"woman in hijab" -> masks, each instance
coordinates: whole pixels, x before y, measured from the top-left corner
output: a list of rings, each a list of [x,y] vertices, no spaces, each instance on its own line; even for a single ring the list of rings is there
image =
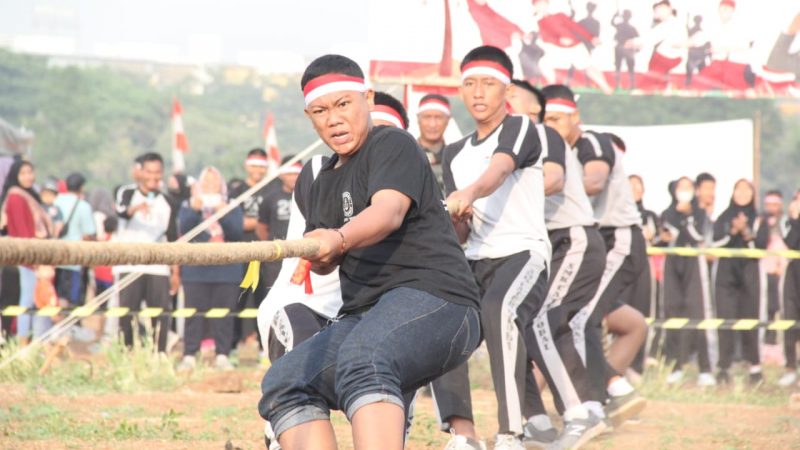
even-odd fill
[[[34,188],[35,176],[34,166],[29,162],[21,160],[13,164],[6,179],[0,204],[0,229],[4,230],[7,236],[18,238],[35,238],[44,239],[53,237],[54,231],[53,224],[48,214],[41,204],[41,200]],[[35,268],[30,266],[19,266],[20,293],[19,300],[19,306],[30,308],[34,307],[34,297],[36,285],[36,275]],[[43,333],[49,327],[50,319],[46,317],[33,316],[29,314],[24,314],[18,317],[17,328],[17,336],[23,345],[30,341],[32,316],[33,318],[33,335],[37,336]]]
[[[181,266],[181,275],[187,307],[203,311],[213,308],[226,308],[233,311],[240,293],[239,285],[243,277],[243,266],[239,263],[220,266]],[[180,234],[184,234],[228,204],[226,184],[220,172],[215,167],[207,167],[201,173],[193,187],[191,197],[184,203],[179,212],[178,222]],[[206,230],[190,242],[234,242],[243,240],[243,209],[235,208],[216,222]],[[216,355],[215,367],[220,370],[232,370],[233,366],[228,358],[233,344],[234,316],[228,316],[209,320],[209,328],[214,338]],[[202,313],[187,319],[184,336],[184,356],[178,367],[180,371],[192,370],[196,364],[195,354],[200,350],[200,345],[203,335],[205,318]]]
[[[714,318],[714,309],[710,294],[709,273],[705,256],[690,256],[668,255],[665,262],[664,275],[664,312],[666,318],[678,317],[699,320]],[[693,181],[687,177],[682,177],[674,183],[673,194],[673,202],[669,208],[662,213],[662,239],[670,247],[705,247],[703,230],[707,227],[708,219],[704,210],[694,205],[693,200],[695,189]],[[713,330],[669,330],[666,335],[665,355],[668,362],[674,362],[674,370],[667,378],[667,383],[676,384],[681,382],[684,374],[683,367],[692,352],[697,350],[700,373],[698,380],[698,386],[712,386],[717,383],[711,371],[717,351],[716,334]]]
[[[759,260],[751,258],[721,258],[717,261],[715,290],[717,318],[724,319],[756,319],[767,320],[767,306],[766,299],[761,290],[764,285],[759,267]],[[749,181],[742,179],[735,184],[732,198],[728,207],[719,217],[714,225],[713,246],[736,249],[749,248],[766,248],[769,235],[769,226],[762,226],[755,207],[755,189]],[[759,330],[739,331],[719,330],[719,372],[716,380],[721,383],[730,383],[729,373],[737,337],[741,337],[742,351],[744,357],[750,364],[750,382],[756,384],[763,379],[761,371],[759,349]]]

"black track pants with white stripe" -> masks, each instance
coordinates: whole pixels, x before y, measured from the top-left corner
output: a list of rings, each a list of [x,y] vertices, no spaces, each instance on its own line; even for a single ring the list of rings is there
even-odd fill
[[[522,406],[524,399],[526,373],[530,367],[523,333],[545,298],[547,285],[547,260],[535,252],[524,251],[507,257],[472,261],[471,266],[481,291],[481,325],[483,338],[486,342],[498,408],[499,434],[522,434]],[[452,397],[469,391],[469,382],[465,363],[434,383],[433,393],[440,413],[464,408],[456,405],[464,400]],[[456,414],[462,416],[468,413]]]
[[[607,363],[602,342],[601,321],[608,313],[620,305],[623,292],[636,282],[641,271],[647,267],[646,244],[639,226],[612,228],[601,228],[600,232],[604,239],[607,253],[604,271],[596,295],[569,321],[573,331],[574,341],[579,354],[586,365],[593,388],[594,400],[602,402],[607,398],[606,389],[609,380],[619,374]]]
[[[267,350],[270,361],[274,361],[292,349],[324,328],[329,320],[301,303],[292,303],[278,310],[272,320],[269,333]]]
[[[547,297],[530,325],[532,333],[526,335],[529,354],[546,378],[554,398],[559,414],[592,399],[589,378],[586,368],[575,347],[573,334],[569,324],[570,319],[595,296],[605,265],[605,244],[596,227],[572,227],[550,231],[550,238],[553,248],[553,252]],[[531,387],[526,394],[526,415],[541,414],[534,396],[539,394]]]
[[[701,320],[715,318],[715,313],[709,287],[709,272],[705,256],[687,257],[670,255],[666,257],[664,272],[664,314],[667,319],[677,317]],[[675,369],[681,369],[693,352],[697,352],[700,372],[710,372],[717,360],[718,351],[716,330],[700,330],[678,329],[676,330],[667,330],[664,354],[668,363],[675,363]]]
[[[632,285],[627,288],[622,294],[621,301],[639,311],[645,317],[656,317],[657,311],[657,298],[656,282],[650,261],[647,261],[645,269],[641,271],[639,275]],[[650,330],[647,339],[631,364],[631,368],[639,373],[643,373],[646,348],[651,348],[656,337],[654,331]]]
[[[722,258],[717,262],[715,283],[716,317],[720,319],[758,319],[762,321],[767,320],[766,275],[760,270],[759,261],[755,259],[733,258]],[[745,331],[719,330],[719,369],[728,370],[731,366],[736,339],[741,339],[743,358],[753,365],[760,365],[759,338],[763,333],[763,328]]]
[[[800,320],[800,260],[791,260],[787,266],[781,281],[782,304],[783,308],[781,313],[782,319],[791,320]],[[784,339],[784,348],[786,360],[786,367],[792,369],[797,369],[797,344],[800,339],[800,330],[794,329],[785,330]]]

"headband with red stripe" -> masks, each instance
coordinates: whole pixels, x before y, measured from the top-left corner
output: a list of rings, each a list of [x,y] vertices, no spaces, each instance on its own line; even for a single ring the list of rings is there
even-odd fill
[[[267,157],[258,154],[254,154],[246,157],[245,165],[258,166],[266,167],[269,165]]]
[[[301,173],[303,165],[299,161],[290,165],[282,166],[279,170],[279,175],[290,174],[297,174]]]
[[[424,101],[419,104],[418,113],[422,113],[426,111],[430,111],[432,110],[439,111],[449,116],[451,115],[451,110],[448,104],[436,98],[431,98]]]
[[[306,107],[312,102],[320,97],[333,92],[342,91],[348,91],[365,92],[367,89],[363,78],[339,74],[325,74],[310,80],[303,89]]]
[[[576,103],[567,99],[554,98],[546,101],[545,111],[550,112],[554,112],[573,113],[577,111],[577,107]]]
[[[393,108],[385,105],[375,105],[373,110],[371,114],[372,119],[385,121],[391,123],[398,128],[405,129],[400,113]]]
[[[461,78],[462,82],[469,77],[477,75],[485,75],[493,77],[505,84],[509,84],[511,80],[511,74],[506,68],[496,62],[485,60],[477,60],[467,63],[462,69],[462,74]]]

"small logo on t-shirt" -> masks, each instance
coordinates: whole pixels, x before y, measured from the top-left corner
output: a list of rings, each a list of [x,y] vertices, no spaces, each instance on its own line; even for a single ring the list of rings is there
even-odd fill
[[[342,199],[344,218],[344,222],[346,223],[352,218],[353,214],[353,203],[352,198],[350,193],[346,191],[342,195]]]

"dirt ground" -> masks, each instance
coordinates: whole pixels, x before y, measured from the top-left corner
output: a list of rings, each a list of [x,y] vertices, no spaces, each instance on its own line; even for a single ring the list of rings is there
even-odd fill
[[[132,394],[57,394],[41,392],[22,385],[0,385],[0,449],[112,448],[117,449],[246,449],[263,448],[262,432],[263,424],[255,411],[259,393],[257,386],[261,375],[257,370],[240,370],[225,378],[236,377],[232,390],[244,387],[240,393],[214,393],[219,387],[219,377],[187,385],[173,392],[152,392]],[[776,406],[659,401],[651,401],[638,423],[631,423],[598,439],[585,448],[594,449],[800,449],[800,411],[790,408],[788,403]],[[441,449],[449,436],[438,431],[430,398],[420,395],[409,450]],[[489,439],[496,430],[494,394],[490,391],[480,388],[472,393],[479,433]],[[351,448],[349,425],[338,412],[333,418],[341,449]]]

